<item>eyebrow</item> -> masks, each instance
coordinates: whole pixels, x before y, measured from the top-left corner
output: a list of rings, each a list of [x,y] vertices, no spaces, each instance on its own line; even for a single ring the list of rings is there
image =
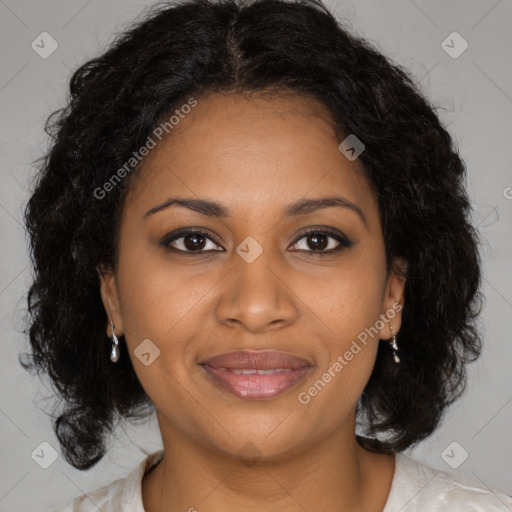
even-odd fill
[[[281,214],[286,217],[304,215],[328,207],[341,207],[353,211],[358,215],[365,225],[367,224],[366,218],[362,210],[354,203],[344,198],[337,196],[309,199],[302,199],[286,206],[282,209]],[[170,207],[183,207],[197,212],[206,216],[224,218],[229,217],[233,214],[228,208],[221,204],[216,202],[204,199],[188,198],[175,198],[171,197],[163,203],[152,208],[143,216],[145,218]]]

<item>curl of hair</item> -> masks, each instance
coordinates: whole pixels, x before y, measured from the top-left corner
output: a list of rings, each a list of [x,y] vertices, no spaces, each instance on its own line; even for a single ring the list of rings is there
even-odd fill
[[[480,307],[480,265],[476,232],[469,222],[470,206],[464,186],[465,167],[449,135],[407,71],[386,58],[369,43],[341,26],[319,0],[257,0],[244,5],[234,0],[191,0],[158,5],[110,44],[105,53],[81,66],[71,77],[69,104],[49,117],[46,128],[52,145],[40,164],[36,185],[25,210],[25,225],[29,235],[34,276],[28,295],[30,362],[20,362],[27,369],[46,373],[66,406],[53,425],[66,460],[76,468],[89,469],[104,456],[107,433],[113,431],[116,419],[141,417],[154,407],[138,380],[129,357],[122,357],[115,366],[109,361],[110,341],[106,333],[108,318],[102,305],[96,268],[100,263],[116,269],[120,214],[136,168],[100,200],[93,194],[143,145],[154,129],[189,97],[200,98],[209,93],[294,92],[319,100],[330,110],[338,134],[355,134],[366,146],[359,159],[378,199],[389,269],[406,274],[403,320],[398,337],[401,363],[395,366],[388,343],[380,343],[374,370],[356,407],[368,437],[358,436],[358,441],[369,449],[382,452],[402,451],[433,433],[446,407],[462,394],[465,384],[465,363],[477,359],[482,345],[475,323]],[[407,269],[392,268],[396,257],[407,261]],[[121,354],[127,351],[124,337],[120,337]]]

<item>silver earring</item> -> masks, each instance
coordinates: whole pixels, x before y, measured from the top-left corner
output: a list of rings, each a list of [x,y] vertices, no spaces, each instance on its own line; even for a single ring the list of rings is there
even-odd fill
[[[399,364],[400,360],[400,359],[397,353],[399,349],[398,348],[396,339],[396,335],[393,331],[393,329],[390,325],[390,327],[392,334],[392,339],[390,342],[390,344],[393,350],[393,355],[395,363]]]
[[[111,325],[113,338],[112,338],[111,361],[115,363],[119,360],[120,353],[119,352],[119,342],[117,336],[115,335],[114,326],[112,320],[110,321]]]

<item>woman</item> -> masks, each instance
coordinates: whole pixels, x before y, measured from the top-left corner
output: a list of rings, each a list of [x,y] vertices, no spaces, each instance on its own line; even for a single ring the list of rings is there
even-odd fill
[[[477,358],[482,345],[474,323],[479,309],[480,270],[476,234],[468,220],[470,206],[463,185],[465,169],[450,137],[407,73],[360,39],[346,32],[320,2],[268,0],[250,2],[194,0],[160,7],[122,36],[101,56],[83,65],[70,80],[71,102],[48,128],[54,139],[25,214],[36,275],[28,296],[33,367],[48,373],[66,406],[53,424],[65,459],[77,469],[91,469],[105,454],[107,436],[119,420],[156,412],[164,449],[145,458],[129,476],[79,498],[61,511],[248,511],[343,510],[373,512],[450,510],[510,510],[512,498],[464,478],[439,472],[400,453],[433,433],[446,407],[463,393],[466,363]]]

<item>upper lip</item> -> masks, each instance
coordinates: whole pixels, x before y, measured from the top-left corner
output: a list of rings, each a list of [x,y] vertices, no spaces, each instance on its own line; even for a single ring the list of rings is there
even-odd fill
[[[234,351],[236,352],[223,353],[204,360],[199,364],[209,366],[213,368],[246,369],[277,369],[281,368],[286,369],[296,369],[313,366],[308,360],[285,352],[273,351]]]

